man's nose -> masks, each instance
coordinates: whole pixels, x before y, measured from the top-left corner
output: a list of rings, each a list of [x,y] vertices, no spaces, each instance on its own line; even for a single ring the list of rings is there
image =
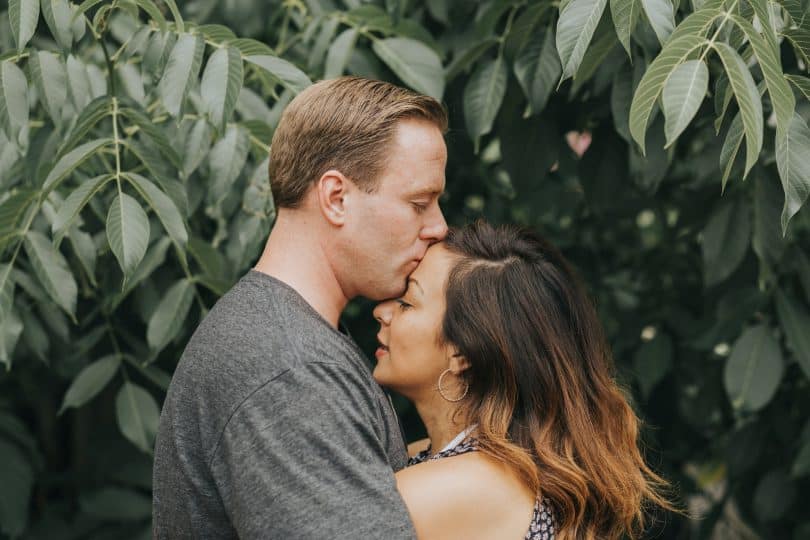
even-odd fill
[[[390,324],[393,311],[394,300],[388,300],[379,304],[374,308],[373,313],[374,318],[382,325],[386,326]]]
[[[436,204],[426,224],[421,230],[420,239],[432,242],[438,242],[442,240],[446,237],[448,231],[448,227],[444,217],[438,204]]]

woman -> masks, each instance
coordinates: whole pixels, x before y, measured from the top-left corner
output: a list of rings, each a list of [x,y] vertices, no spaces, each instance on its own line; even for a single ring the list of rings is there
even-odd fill
[[[556,249],[529,231],[479,223],[451,232],[446,241],[432,246],[409,280],[404,297],[379,304],[373,313],[381,325],[374,379],[412,400],[430,435],[428,448],[414,448],[413,466],[397,473],[397,482],[420,538],[605,539],[636,536],[644,528],[644,510],[649,503],[672,509],[659,491],[667,484],[645,464],[638,447],[638,421],[612,376],[612,360],[595,311],[571,268]]]

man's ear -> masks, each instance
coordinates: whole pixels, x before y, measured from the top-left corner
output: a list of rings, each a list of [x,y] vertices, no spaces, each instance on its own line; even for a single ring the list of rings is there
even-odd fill
[[[448,367],[454,375],[459,375],[466,370],[470,368],[471,364],[467,358],[458,352],[454,352],[450,357]]]
[[[342,226],[345,222],[345,199],[350,189],[351,181],[339,171],[334,169],[330,169],[321,176],[316,183],[315,188],[317,195],[317,202],[319,210],[328,222],[336,226]]]

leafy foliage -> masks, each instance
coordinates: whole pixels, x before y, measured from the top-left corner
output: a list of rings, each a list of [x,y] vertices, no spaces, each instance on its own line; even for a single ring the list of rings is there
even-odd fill
[[[0,537],[148,538],[151,453],[161,399],[182,348],[207,310],[254,262],[272,225],[274,211],[267,173],[270,139],[285,104],[314,80],[348,74],[391,80],[444,100],[451,115],[445,213],[452,224],[483,216],[494,222],[516,222],[541,229],[577,264],[596,300],[614,351],[619,377],[632,393],[639,414],[653,427],[642,434],[655,466],[675,482],[683,500],[701,519],[670,518],[658,538],[744,537],[752,531],[769,538],[807,538],[810,527],[799,496],[810,483],[810,219],[804,205],[810,191],[809,16],[807,0],[562,0],[430,0],[245,0],[238,2],[151,0],[11,0],[0,14],[0,367]],[[375,331],[360,300],[346,310],[354,334],[369,346]],[[399,404],[411,435],[420,430],[407,404]]]

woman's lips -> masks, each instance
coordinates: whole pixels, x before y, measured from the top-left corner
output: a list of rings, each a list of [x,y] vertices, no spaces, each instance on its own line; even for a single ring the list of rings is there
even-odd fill
[[[379,346],[375,352],[375,356],[376,358],[380,358],[380,357],[388,354],[388,348],[383,346]]]

